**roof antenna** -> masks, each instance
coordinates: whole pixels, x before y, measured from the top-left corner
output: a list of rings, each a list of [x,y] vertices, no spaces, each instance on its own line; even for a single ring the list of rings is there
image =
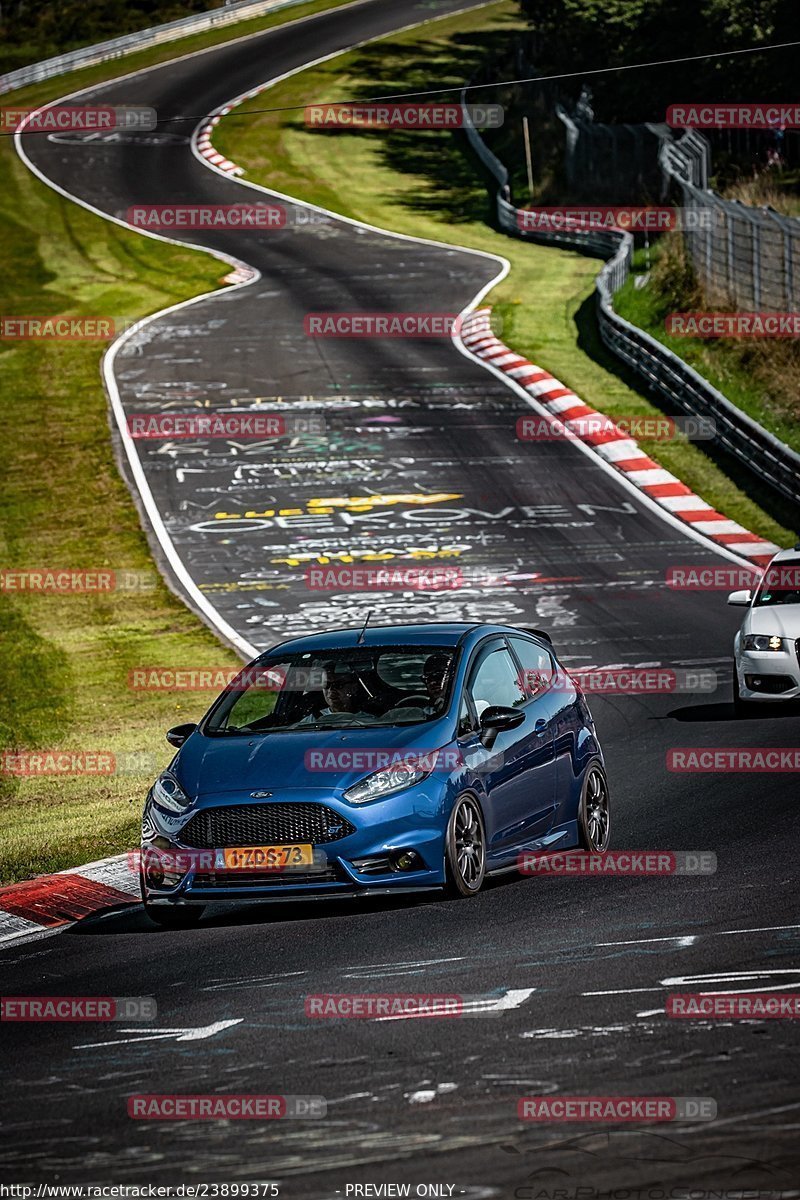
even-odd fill
[[[369,610],[366,619],[357,639],[356,645],[363,644],[364,635],[366,631],[371,615],[371,610]]]

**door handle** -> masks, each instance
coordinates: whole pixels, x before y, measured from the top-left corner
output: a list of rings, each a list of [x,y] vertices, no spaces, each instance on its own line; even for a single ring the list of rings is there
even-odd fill
[[[534,731],[538,734],[545,732],[548,723],[545,718],[538,718],[534,725]]]

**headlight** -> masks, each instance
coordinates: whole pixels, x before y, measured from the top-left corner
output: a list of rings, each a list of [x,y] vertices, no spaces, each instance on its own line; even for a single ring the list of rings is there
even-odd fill
[[[776,635],[768,635],[746,634],[743,639],[743,649],[748,650],[762,652],[766,651],[777,652],[784,650],[784,640],[780,637]]]
[[[403,790],[418,783],[432,773],[432,765],[412,762],[398,762],[375,772],[357,783],[344,792],[344,798],[353,803],[362,803],[378,799]]]
[[[153,801],[160,807],[169,811],[179,813],[183,812],[191,802],[191,798],[186,794],[177,780],[170,772],[166,771],[154,782],[151,794]]]

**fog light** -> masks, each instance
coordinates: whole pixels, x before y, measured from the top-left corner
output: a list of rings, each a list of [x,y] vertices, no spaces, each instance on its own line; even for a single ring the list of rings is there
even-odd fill
[[[407,871],[422,869],[425,865],[417,852],[413,850],[404,850],[393,855],[393,864],[395,868],[400,871]]]

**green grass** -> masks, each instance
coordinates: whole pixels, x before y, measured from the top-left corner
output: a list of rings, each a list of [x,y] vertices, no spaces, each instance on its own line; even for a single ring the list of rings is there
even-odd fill
[[[135,693],[128,689],[127,672],[134,666],[214,667],[238,665],[238,661],[159,580],[129,492],[114,462],[99,364],[105,345],[88,342],[5,342],[0,342],[0,476],[0,569],[19,571],[47,568],[140,570],[151,573],[152,591],[65,595],[0,590],[0,696],[0,751],[64,749],[154,755],[158,770],[173,754],[162,736],[170,725],[198,718],[211,698],[201,693]],[[0,138],[0,208],[4,231],[0,252],[5,315],[65,314],[133,319],[218,286],[229,268],[210,256],[141,237],[92,214],[57,195],[26,170],[8,137]],[[7,883],[124,850],[137,842],[141,803],[153,773],[145,764],[138,774],[23,777],[0,773],[0,881]],[[199,35],[11,93],[9,101],[21,107],[54,99],[68,91],[334,5],[322,0],[213,33]]]
[[[446,133],[321,131],[305,128],[301,112],[257,113],[265,106],[298,110],[305,104],[369,96],[453,85],[469,77],[488,53],[497,55],[522,29],[515,4],[500,0],[464,15],[445,18],[341,56],[289,78],[227,117],[215,130],[215,147],[246,170],[248,179],[381,227],[492,252],[510,259],[513,271],[487,298],[502,319],[502,338],[514,349],[550,371],[596,409],[620,417],[654,415],[661,411],[639,390],[634,376],[601,344],[594,317],[593,282],[601,264],[594,258],[511,239],[488,227],[492,208],[472,154],[462,138]],[[779,544],[791,544],[792,530],[753,498],[757,488],[747,479],[738,484],[698,446],[685,441],[651,442],[641,439],[641,447],[724,514]]]
[[[11,571],[44,568],[150,570],[152,591],[61,595],[19,591],[0,591],[0,621],[5,649],[0,666],[0,749],[53,748],[155,753],[160,766],[171,756],[162,734],[169,725],[200,715],[209,699],[199,694],[136,694],[127,689],[127,670],[137,665],[234,665],[237,661],[159,581],[131,498],[114,462],[99,364],[103,348],[96,342],[24,342],[0,344],[0,413],[6,435],[0,443],[0,564]],[[217,286],[226,268],[211,257],[140,237],[71,204],[34,180],[7,142],[0,146],[1,210],[6,236],[0,249],[0,271],[6,283],[6,313],[137,316]],[[3,826],[0,878],[5,882],[121,850],[135,842],[147,771],[138,776],[0,777],[0,820]]]

